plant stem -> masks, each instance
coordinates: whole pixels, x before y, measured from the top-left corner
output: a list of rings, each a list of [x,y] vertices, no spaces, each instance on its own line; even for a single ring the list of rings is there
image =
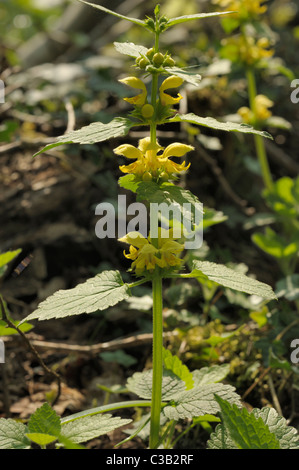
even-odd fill
[[[271,190],[273,186],[273,182],[271,172],[269,166],[265,147],[263,139],[260,135],[254,135],[255,145],[257,154],[261,168],[262,174],[263,179],[265,187],[269,190]],[[252,67],[248,67],[246,71],[248,86],[249,101],[250,107],[256,117],[255,101],[254,100],[257,95],[255,76]]]
[[[159,441],[160,421],[162,390],[163,359],[162,352],[163,354],[163,337],[162,296],[162,279],[159,274],[155,274],[152,284],[153,290],[153,369],[152,392],[151,420],[150,435],[150,448],[155,449],[158,445]]]

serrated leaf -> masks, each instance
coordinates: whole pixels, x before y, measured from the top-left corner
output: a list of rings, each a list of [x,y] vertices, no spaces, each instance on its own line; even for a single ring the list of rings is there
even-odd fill
[[[297,430],[293,426],[288,426],[286,421],[283,417],[279,416],[275,409],[267,407],[260,409],[254,409],[250,412],[256,419],[261,418],[268,428],[270,432],[274,434],[278,441],[281,449],[299,449],[299,435]],[[209,449],[237,449],[239,448],[232,438],[227,428],[223,425],[216,426],[215,432],[211,434],[210,439],[207,444]]]
[[[108,9],[100,5],[87,2],[83,0],[79,0],[80,2],[102,11],[109,14],[136,24],[140,26],[146,27],[146,25],[144,21],[134,18],[128,17],[124,15],[118,13],[114,11]]]
[[[180,359],[176,356],[171,354],[170,350],[163,349],[163,360],[165,368],[170,371],[174,373],[179,379],[183,380],[186,386],[186,390],[192,389],[194,386],[193,376],[186,365],[184,365]]]
[[[33,442],[37,444],[42,447],[47,445],[57,440],[57,436],[53,436],[48,434],[40,433],[27,433],[26,436],[29,439]]]
[[[28,423],[28,432],[34,434],[46,434],[51,436],[55,436],[57,437],[61,429],[60,418],[56,412],[48,403],[44,403],[41,407],[36,410],[31,416]]]
[[[166,183],[158,184],[154,182],[141,182],[138,186],[136,191],[137,195],[137,200],[141,201],[145,200],[149,203],[163,204],[164,203],[177,209],[173,215],[174,219],[189,221],[193,223],[195,219],[195,213],[199,211],[202,213],[202,206],[198,198],[189,191],[170,183]]]
[[[198,387],[204,385],[220,382],[229,374],[230,370],[230,364],[223,364],[221,365],[215,365],[208,367],[203,367],[199,370],[196,370],[192,372],[193,377],[194,381],[194,387]]]
[[[240,397],[235,392],[234,386],[221,384],[208,384],[183,392],[175,397],[171,403],[163,408],[163,413],[170,419],[178,420],[181,419],[191,418],[208,414],[214,415],[219,412],[220,408],[214,396],[216,394],[222,397],[223,399],[240,406]]]
[[[269,300],[272,299],[276,299],[275,294],[270,286],[245,275],[242,273],[234,270],[223,265],[211,262],[194,260],[193,265],[192,273],[184,275],[184,277],[193,277],[197,278],[199,282],[204,281],[207,279],[225,287],[252,295],[256,295]]]
[[[72,131],[56,138],[56,142],[49,144],[35,154],[34,157],[44,152],[52,149],[58,146],[75,143],[84,144],[93,144],[107,140],[111,138],[115,138],[127,135],[131,128],[140,124],[132,121],[127,118],[116,117],[108,123],[94,122],[78,130]]]
[[[147,399],[151,399],[152,393],[152,370],[146,370],[148,371],[134,373],[127,381],[127,389],[137,395],[141,398]],[[162,400],[165,401],[170,400],[178,394],[185,390],[186,387],[185,382],[178,378],[175,374],[170,371],[165,370],[163,373],[162,384]]]
[[[114,45],[117,51],[118,52],[122,54],[137,58],[141,55],[146,55],[149,49],[145,47],[142,45],[137,45],[131,42],[123,42],[125,43],[114,42]]]
[[[115,429],[128,424],[133,421],[130,419],[123,419],[119,417],[114,417],[110,414],[102,414],[100,415],[88,416],[62,425],[61,435],[65,437],[74,443],[79,443],[86,442],[90,440],[113,431]]]
[[[231,13],[233,13],[234,12],[227,11],[225,12],[221,12],[203,13],[188,15],[186,15],[169,19],[166,25],[166,28],[170,27],[177,24],[183,23],[189,21],[200,19],[204,19],[210,17],[219,16]]]
[[[216,395],[216,399],[221,409],[221,416],[225,427],[231,439],[239,449],[280,449],[279,441],[273,432],[272,433],[261,417],[256,417],[253,413],[249,413],[245,408],[240,409],[233,404],[229,403]]]
[[[281,449],[299,449],[299,434],[297,430],[293,427],[288,425],[286,419],[279,415],[274,408],[265,407],[260,410],[258,409],[253,409],[252,413],[257,419],[259,416],[268,427],[271,433],[275,435],[279,442]]]
[[[218,130],[232,132],[237,132],[254,134],[271,139],[273,139],[271,135],[265,131],[260,131],[253,128],[252,126],[242,123],[241,124],[232,122],[222,122],[215,119],[211,117],[201,117],[196,115],[192,113],[178,115],[177,113],[173,118],[169,118],[168,122],[188,122],[193,124],[202,126]]]
[[[0,418],[0,449],[30,449],[30,442],[26,436],[26,432],[27,428],[24,424],[16,421],[10,418],[6,419],[4,418]]]
[[[45,320],[55,318],[61,318],[73,315],[78,315],[84,313],[92,313],[98,310],[104,310],[114,305],[130,296],[130,290],[128,285],[123,283],[121,276],[119,271],[105,271],[79,285],[74,288],[66,290],[60,290],[55,293],[39,304],[38,308],[25,319],[23,321],[32,319]]]
[[[180,68],[175,66],[171,67],[165,67],[163,68],[168,74],[176,76],[181,78],[188,83],[189,83],[196,86],[200,83],[202,78],[201,75],[196,72],[193,72],[192,70]]]

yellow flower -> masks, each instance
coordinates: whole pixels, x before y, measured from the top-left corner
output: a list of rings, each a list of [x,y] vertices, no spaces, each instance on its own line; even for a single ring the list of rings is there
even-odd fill
[[[253,65],[259,62],[260,60],[268,58],[272,56],[275,50],[269,49],[270,43],[267,38],[261,38],[257,40],[251,36],[238,36],[222,40],[223,47],[222,54],[234,62],[242,62],[247,65]]]
[[[160,100],[162,105],[165,106],[172,105],[178,103],[182,98],[182,97],[179,93],[177,97],[173,97],[165,92],[165,90],[167,90],[181,86],[184,80],[182,78],[175,76],[170,76],[164,80],[161,85],[159,90]]]
[[[138,275],[146,274],[146,272],[152,273],[156,267],[170,269],[181,266],[182,261],[179,257],[179,255],[184,249],[184,245],[176,241],[172,234],[172,230],[169,230],[158,228],[158,238],[156,241],[156,245],[153,244],[150,236],[146,238],[138,232],[131,232],[119,240],[119,241],[130,244],[129,253],[127,254],[124,252],[126,258],[133,260],[131,267],[136,273]]]
[[[123,99],[131,104],[138,106],[142,106],[146,103],[147,97],[147,90],[145,85],[141,80],[136,77],[131,76],[133,77],[127,77],[118,81],[125,84],[135,89],[139,89],[143,91],[142,92],[134,97],[128,98]]]
[[[230,11],[237,11],[239,18],[243,19],[247,19],[257,17],[261,15],[267,11],[267,7],[261,4],[268,0],[237,0],[213,0],[213,3],[219,5],[220,7]]]
[[[128,165],[123,165],[118,168],[124,173],[131,173],[140,178],[146,177],[147,181],[151,175],[151,177],[157,179],[163,172],[165,180],[165,174],[169,177],[173,174],[179,173],[188,169],[191,164],[186,165],[185,162],[178,164],[169,159],[172,157],[182,157],[188,152],[194,149],[192,146],[179,143],[173,143],[164,149],[158,143],[152,144],[150,138],[147,137],[140,140],[137,148],[129,144],[123,144],[113,150],[115,154],[131,159],[135,159],[135,162]]]
[[[242,117],[243,122],[255,125],[256,121],[261,122],[267,120],[271,115],[272,117],[272,112],[267,109],[271,107],[275,104],[269,98],[264,95],[257,95],[254,100],[254,108],[255,109],[251,110],[247,107],[242,107],[238,110],[238,114]]]

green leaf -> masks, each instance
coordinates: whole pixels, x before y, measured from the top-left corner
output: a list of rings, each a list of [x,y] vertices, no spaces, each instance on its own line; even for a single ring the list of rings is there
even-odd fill
[[[18,249],[13,251],[9,251],[0,254],[0,268],[6,265],[16,257],[18,256],[21,251],[21,249]]]
[[[172,66],[174,67],[165,67],[162,69],[168,73],[168,74],[176,76],[181,78],[188,83],[192,84],[193,85],[198,86],[201,81],[202,78],[200,74],[189,69],[176,67],[177,66]]]
[[[125,16],[114,11],[108,9],[100,5],[87,2],[83,0],[79,0],[80,2],[102,11],[109,14],[136,24],[145,27],[147,27],[145,22],[141,20],[138,19]]]
[[[18,250],[8,251],[4,253],[0,253],[0,277],[3,276],[6,270],[8,264],[16,257],[17,257],[22,250],[20,249],[16,249]]]
[[[42,447],[47,445],[57,440],[57,436],[41,433],[27,433],[26,436],[29,439],[33,442],[37,444]]]
[[[266,253],[276,258],[281,259],[289,259],[298,254],[299,248],[299,240],[295,239],[289,243],[282,237],[269,227],[266,227],[264,234],[262,233],[254,233],[252,236],[252,241],[262,250]]]
[[[4,321],[0,320],[0,337],[3,336],[14,335],[19,334],[17,330],[13,329],[14,328],[7,327],[7,323]],[[23,323],[19,328],[23,333],[30,331],[33,327],[34,326],[29,323]],[[17,321],[13,321],[13,323],[17,326],[19,322]]]
[[[183,277],[193,277],[197,278],[199,282],[204,281],[207,279],[225,287],[245,293],[262,297],[269,300],[272,299],[276,299],[274,292],[270,286],[245,275],[242,273],[234,270],[223,265],[211,262],[194,260],[193,265],[192,273],[183,275]]]
[[[34,154],[34,157],[42,153],[58,146],[74,143],[85,144],[93,144],[107,140],[111,138],[115,138],[127,135],[131,128],[140,124],[132,121],[127,118],[116,117],[113,120],[106,124],[101,122],[94,122],[78,130],[72,131],[57,138],[55,142],[46,146],[41,150]]]
[[[257,419],[261,418],[268,427],[271,433],[275,435],[279,442],[281,449],[299,449],[299,434],[297,430],[293,427],[288,425],[286,419],[279,415],[274,408],[265,407],[260,410],[258,409],[253,409],[252,413]]]
[[[174,419],[174,420],[191,418],[208,414],[214,415],[219,412],[220,408],[215,399],[215,394],[217,394],[226,400],[239,406],[240,406],[240,397],[235,392],[234,386],[220,384],[207,384],[181,393],[175,397],[170,403],[163,408],[163,413],[170,419]]]
[[[295,300],[299,298],[299,274],[292,274],[294,275],[290,275],[285,278],[278,281],[276,285],[276,291],[275,291],[278,298],[283,297],[284,297],[288,300],[291,301]]]
[[[26,432],[27,428],[26,428],[25,424],[16,421],[10,418],[8,419],[0,418],[0,449],[30,449],[30,442],[26,436]]]
[[[199,370],[196,370],[192,372],[193,377],[194,381],[194,387],[198,387],[204,385],[220,382],[229,374],[230,370],[230,364],[223,364],[221,365],[215,365],[208,367],[203,367]]]
[[[227,220],[228,218],[227,216],[223,214],[223,212],[213,209],[205,207],[204,209],[203,222],[203,230],[205,230],[211,226],[215,225],[216,224],[221,223]]]
[[[151,399],[152,393],[152,370],[146,370],[148,371],[134,373],[127,381],[127,389],[137,395],[141,398],[147,399]],[[165,401],[170,400],[178,394],[186,389],[186,385],[184,381],[178,378],[177,375],[170,371],[164,370],[163,374],[162,385],[162,400]]]
[[[53,408],[47,403],[44,403],[41,407],[36,410],[31,416],[28,423],[28,432],[31,434],[44,434],[50,436],[55,436],[57,437],[61,429],[60,418]]]
[[[188,122],[193,124],[202,126],[210,128],[217,130],[238,132],[245,133],[256,134],[268,138],[273,139],[271,135],[264,131],[260,131],[255,129],[251,126],[243,123],[225,122],[218,121],[211,117],[201,117],[196,115],[192,113],[186,114],[178,114],[168,120],[168,122]]]
[[[217,395],[216,399],[221,409],[221,415],[225,432],[225,436],[223,440],[223,437],[222,427],[220,427],[221,439],[225,443],[228,439],[231,446],[233,442],[234,448],[245,449],[281,449],[279,441],[274,433],[270,431],[269,427],[265,423],[262,418],[254,415],[254,413],[250,413],[244,408],[240,409],[236,405],[229,403]],[[213,448],[217,448],[215,444],[216,440],[213,436],[208,444],[208,447]],[[219,428],[218,430],[218,442],[219,440]]]
[[[166,25],[166,29],[174,25],[182,23],[189,21],[200,19],[204,19],[210,17],[219,16],[231,13],[233,13],[234,12],[227,11],[225,12],[221,12],[203,13],[188,15],[186,15],[169,19]]]
[[[137,200],[141,201],[145,200],[149,203],[153,203],[160,204],[165,203],[169,206],[172,206],[178,209],[174,215],[174,219],[189,221],[193,223],[195,219],[195,212],[199,210],[202,213],[201,204],[197,197],[189,191],[182,188],[171,183],[166,182],[161,184],[160,185],[154,182],[139,182],[137,189]]]
[[[137,45],[133,43],[125,42],[124,43],[114,42],[114,45],[117,51],[118,52],[122,54],[137,58],[141,55],[146,55],[149,49],[141,45]]]
[[[36,310],[27,317],[24,321],[35,319],[42,320],[46,320],[54,318],[61,318],[73,315],[78,315],[84,313],[92,313],[98,310],[104,310],[114,305],[130,296],[130,290],[127,284],[124,284],[119,271],[105,271],[79,285],[74,288],[66,290],[59,290],[40,304]]]
[[[110,414],[100,414],[102,415],[87,416],[68,423],[62,425],[61,435],[65,437],[74,443],[79,443],[86,442],[90,440],[113,431],[113,430],[128,424],[133,421],[130,419],[123,419],[118,417],[114,417]]]
[[[192,389],[194,387],[194,383],[192,374],[189,370],[187,366],[183,364],[181,360],[176,356],[171,354],[170,350],[163,349],[163,359],[164,365],[166,369],[172,372],[180,379],[184,381],[186,386],[186,390]]]

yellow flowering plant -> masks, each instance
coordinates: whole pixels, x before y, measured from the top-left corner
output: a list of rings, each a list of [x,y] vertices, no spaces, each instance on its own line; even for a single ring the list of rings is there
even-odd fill
[[[127,439],[133,439],[149,422],[150,426],[148,445],[150,449],[158,449],[177,422],[200,416],[216,416],[226,406],[236,406],[237,410],[242,406],[240,398],[232,386],[221,382],[228,372],[226,367],[220,367],[215,370],[190,371],[180,360],[163,347],[163,280],[168,278],[180,282],[187,278],[194,278],[200,283],[210,282],[251,295],[258,295],[266,302],[276,297],[271,287],[223,265],[211,262],[195,260],[189,273],[184,265],[183,254],[191,233],[198,234],[202,221],[202,205],[195,195],[175,183],[177,178],[192,167],[192,160],[197,157],[192,146],[182,142],[173,142],[163,147],[157,140],[157,125],[187,122],[219,131],[242,132],[272,138],[269,134],[251,126],[229,122],[219,122],[215,119],[198,116],[192,113],[180,114],[177,108],[183,96],[177,91],[185,82],[197,87],[201,78],[197,72],[179,68],[168,53],[163,53],[160,48],[160,37],[164,31],[181,23],[229,14],[225,12],[203,13],[170,18],[160,14],[160,6],[156,5],[153,17],[142,20],[125,16],[97,4],[82,1],[82,3],[130,22],[153,34],[153,47],[149,49],[132,43],[115,43],[116,51],[134,58],[137,75],[119,79],[123,85],[133,89],[134,96],[124,98],[129,108],[127,117],[117,117],[108,123],[96,122],[60,137],[36,154],[67,143],[92,143],[124,137],[133,127],[146,128],[144,137],[134,144],[124,142],[114,148],[115,158],[132,160],[130,164],[120,164],[119,186],[135,193],[137,201],[143,201],[151,209],[158,206],[166,210],[158,216],[150,210],[150,221],[157,220],[159,225],[152,224],[148,234],[133,230],[120,237],[119,242],[123,244],[125,260],[129,263],[128,269],[133,278],[132,282],[124,282],[119,271],[110,270],[104,271],[74,288],[56,292],[42,303],[25,320],[42,320],[103,311],[130,297],[134,288],[145,283],[151,283],[153,304],[152,311],[153,341],[152,346],[152,369],[134,375],[127,380],[127,390],[138,396],[137,400],[104,405],[62,419],[61,424],[70,426],[74,422],[125,407],[151,409],[148,416]],[[190,163],[172,160],[183,158],[190,153]],[[144,75],[152,80],[145,82]],[[171,208],[172,216],[166,211]],[[175,88],[175,94],[170,93]]]

